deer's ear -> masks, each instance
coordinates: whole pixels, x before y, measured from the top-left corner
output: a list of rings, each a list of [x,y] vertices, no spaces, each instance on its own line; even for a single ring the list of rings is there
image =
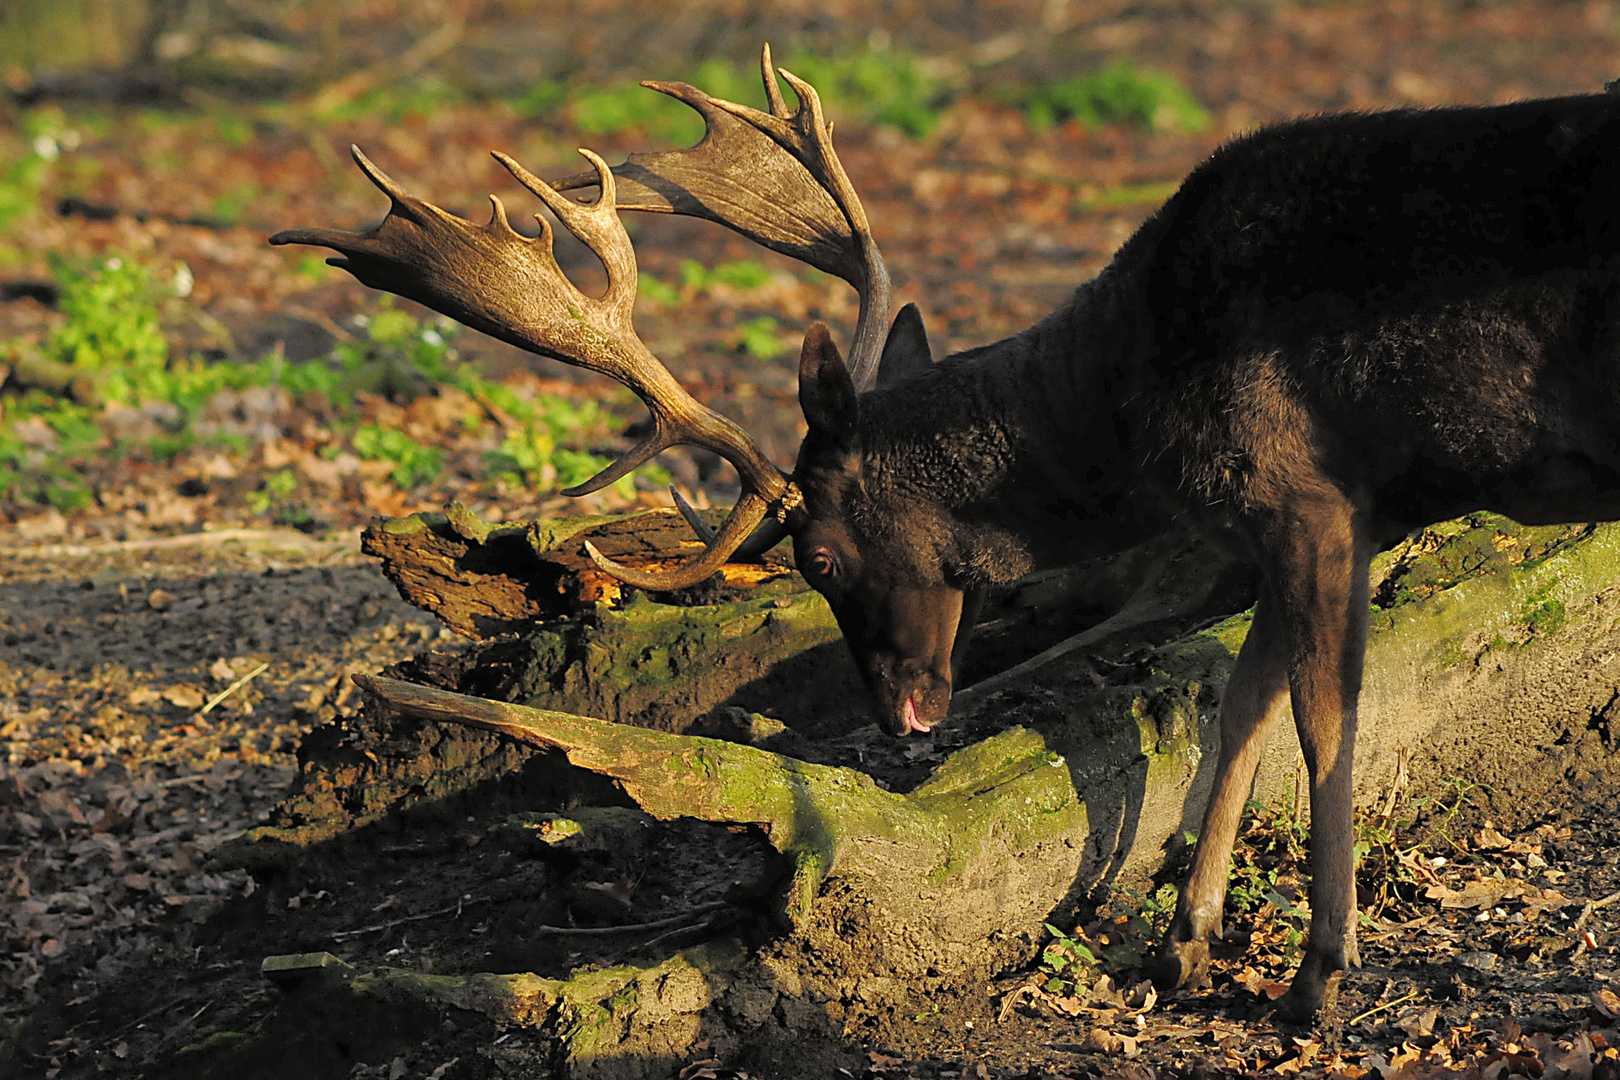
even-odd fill
[[[810,428],[831,437],[841,444],[848,443],[854,436],[857,414],[856,392],[845,363],[826,326],[816,321],[806,332],[801,353],[799,375],[799,396],[802,412]]]
[[[922,317],[915,303],[907,303],[896,316],[888,335],[879,360],[875,382],[879,387],[890,385],[930,367],[933,360]]]

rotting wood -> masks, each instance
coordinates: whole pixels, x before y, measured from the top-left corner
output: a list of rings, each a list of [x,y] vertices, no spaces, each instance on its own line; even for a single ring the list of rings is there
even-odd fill
[[[624,596],[624,585],[592,564],[583,547],[586,540],[611,557],[637,567],[653,569],[679,562],[704,546],[676,511],[657,510],[630,516],[585,516],[506,525],[485,523],[457,502],[445,511],[376,521],[362,533],[362,551],[382,559],[382,570],[407,602],[432,613],[454,632],[477,640],[526,631],[536,620],[568,614],[598,603],[616,603]],[[792,569],[779,561],[765,564],[732,564],[722,567],[720,577],[729,588],[746,589],[788,576]]]

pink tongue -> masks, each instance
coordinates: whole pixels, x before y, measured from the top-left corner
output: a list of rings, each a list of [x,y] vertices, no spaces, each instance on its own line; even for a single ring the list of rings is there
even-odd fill
[[[931,732],[931,726],[922,724],[917,717],[914,697],[908,695],[904,704],[904,718],[909,730],[914,730],[923,733]]]

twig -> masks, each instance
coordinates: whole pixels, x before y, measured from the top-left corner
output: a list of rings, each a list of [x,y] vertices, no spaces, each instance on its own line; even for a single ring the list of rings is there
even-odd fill
[[[87,557],[119,552],[150,550],[199,544],[223,543],[238,540],[263,540],[290,541],[301,547],[320,547],[328,545],[293,530],[273,530],[242,528],[230,528],[171,536],[96,544],[55,544],[5,550],[0,548],[0,558],[38,558]]]
[[[1574,922],[1572,929],[1576,931],[1580,930],[1595,911],[1611,905],[1620,900],[1620,890],[1599,899],[1588,901],[1584,906],[1581,913]]]
[[[678,925],[697,916],[732,905],[726,901],[715,901],[697,907],[678,915],[643,923],[603,927],[576,928],[541,925],[535,928],[541,932],[581,936],[605,936],[622,933],[628,933],[659,929]]]
[[[487,902],[487,898],[475,898],[470,900],[458,901],[455,905],[416,915],[406,916],[379,924],[348,930],[332,932],[331,937],[335,940],[341,940],[350,937],[376,932],[382,932],[406,924],[452,914],[459,916],[465,906]]]
[[[531,928],[537,932],[564,935],[589,936],[604,936],[661,929],[678,925],[693,918],[731,905],[726,901],[715,901],[697,907],[678,915],[643,923],[603,927],[561,927],[542,924]],[[459,912],[464,905],[489,902],[487,898],[479,898],[435,911],[404,917],[379,924],[355,929],[334,932],[331,936],[336,940],[376,932],[382,932],[401,925]]]
[[[680,934],[696,931],[702,931],[711,928],[714,924],[714,920],[706,920],[691,925],[676,928],[659,935],[642,943],[639,948],[643,950],[651,949],[663,942]]]
[[[207,714],[251,680],[268,669],[269,662],[261,662],[258,666],[240,677],[205,703],[197,714],[199,717]]]
[[[1358,1023],[1371,1016],[1417,997],[1419,990],[1413,990],[1403,997],[1395,999],[1374,1007],[1351,1019],[1348,1024]]]
[[[190,1016],[164,1035],[156,1046],[159,1051],[180,1040],[192,1026],[198,1018],[215,1003],[211,1000],[206,1002]]]
[[[991,692],[1026,680],[1032,673],[1077,650],[1086,647],[1123,631],[1176,616],[1178,606],[1155,599],[1149,588],[1145,585],[1116,613],[1099,623],[998,674],[990,676],[956,693],[952,700],[952,712],[959,715],[958,709],[975,705]],[[1143,579],[1155,584],[1172,560],[1171,556],[1163,556],[1153,561]]]
[[[140,1015],[135,1019],[118,1028],[103,1038],[108,1040],[115,1038],[157,1016],[174,1008],[185,1000],[185,994],[174,998],[160,1006]]]

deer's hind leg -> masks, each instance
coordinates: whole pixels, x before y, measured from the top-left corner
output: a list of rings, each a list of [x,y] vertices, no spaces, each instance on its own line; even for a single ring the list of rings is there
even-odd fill
[[[1288,642],[1281,606],[1267,585],[1262,588],[1253,619],[1222,699],[1220,714],[1220,747],[1212,787],[1196,849],[1193,869],[1181,892],[1174,918],[1150,972],[1154,982],[1164,989],[1201,983],[1209,968],[1209,934],[1220,935],[1233,844],[1265,743],[1288,702]]]

